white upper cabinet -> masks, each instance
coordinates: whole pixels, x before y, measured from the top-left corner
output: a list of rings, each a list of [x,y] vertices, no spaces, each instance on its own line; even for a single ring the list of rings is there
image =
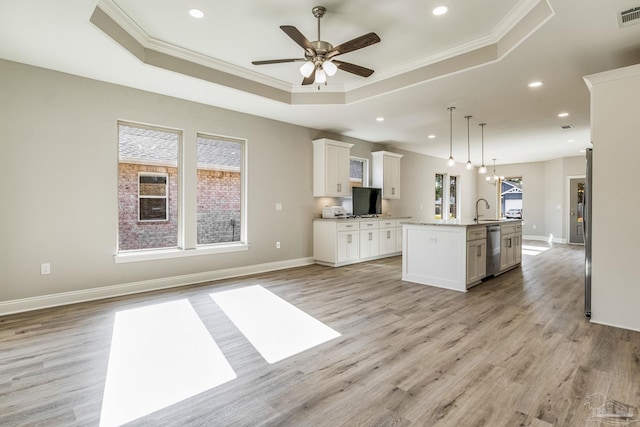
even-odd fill
[[[350,167],[350,150],[353,144],[344,143],[327,139],[319,139],[313,141],[314,147],[313,197],[351,197],[349,165]]]
[[[400,162],[403,155],[385,151],[379,151],[377,152],[372,152],[372,183],[373,187],[382,188],[382,197],[386,199],[400,199],[400,183],[401,169]]]

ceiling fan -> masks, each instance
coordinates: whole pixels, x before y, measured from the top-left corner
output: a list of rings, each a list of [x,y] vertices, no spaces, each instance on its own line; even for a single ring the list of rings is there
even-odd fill
[[[371,45],[380,42],[379,36],[373,32],[366,34],[334,47],[331,43],[320,40],[320,20],[326,12],[326,8],[322,6],[316,6],[311,11],[318,21],[318,37],[317,41],[310,42],[296,27],[288,25],[279,26],[291,39],[304,49],[304,58],[283,59],[252,61],[253,65],[260,65],[293,62],[305,62],[299,69],[304,77],[301,85],[308,85],[314,83],[326,83],[327,76],[333,76],[338,69],[367,78],[375,71],[358,65],[333,59],[335,56],[354,51]]]

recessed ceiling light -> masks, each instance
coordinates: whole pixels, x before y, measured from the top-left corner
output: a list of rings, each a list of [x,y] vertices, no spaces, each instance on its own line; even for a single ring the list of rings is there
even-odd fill
[[[539,87],[543,85],[544,84],[540,81],[534,81],[530,83],[529,82],[528,87],[533,88]]]
[[[377,116],[376,121],[381,122],[385,120],[384,117],[378,117]]]
[[[559,117],[565,117],[569,116],[569,113],[565,112],[561,112],[563,113],[559,113],[558,116]]]
[[[436,136],[432,134],[431,134],[429,135],[428,136],[429,139],[434,139]]]
[[[568,142],[571,143],[576,141],[573,139],[569,139]]]
[[[202,18],[204,17],[204,13],[202,10],[193,8],[194,9],[190,9],[189,12],[190,16],[194,17],[195,18]]]
[[[434,15],[438,16],[443,15],[447,13],[449,9],[448,6],[442,5],[435,7],[432,12]]]

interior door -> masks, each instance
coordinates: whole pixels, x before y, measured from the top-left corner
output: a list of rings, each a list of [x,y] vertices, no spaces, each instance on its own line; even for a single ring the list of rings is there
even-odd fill
[[[570,195],[569,218],[569,243],[580,244],[584,244],[583,216],[584,208],[584,200],[585,178],[570,178]]]

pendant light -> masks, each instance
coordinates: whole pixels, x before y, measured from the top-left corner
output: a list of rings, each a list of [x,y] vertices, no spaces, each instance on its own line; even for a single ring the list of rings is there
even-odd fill
[[[467,119],[468,141],[468,160],[466,164],[466,168],[469,170],[471,170],[473,166],[470,160],[470,135],[469,124],[470,118],[473,116],[468,115],[464,117]]]
[[[455,108],[456,107],[448,107],[450,118],[450,156],[448,160],[448,166],[454,166],[455,164],[454,157],[453,159],[452,152],[452,113]]]
[[[495,163],[496,159],[494,157],[493,162],[493,175],[487,176],[486,179],[487,182],[493,185],[495,185],[500,181],[498,180],[504,179],[504,176],[498,176],[495,171]]]
[[[479,174],[484,174],[488,171],[484,163],[484,126],[486,126],[486,123],[480,123],[479,126],[481,126],[482,134],[482,140],[481,138],[482,144],[482,164],[480,168],[479,169]]]

